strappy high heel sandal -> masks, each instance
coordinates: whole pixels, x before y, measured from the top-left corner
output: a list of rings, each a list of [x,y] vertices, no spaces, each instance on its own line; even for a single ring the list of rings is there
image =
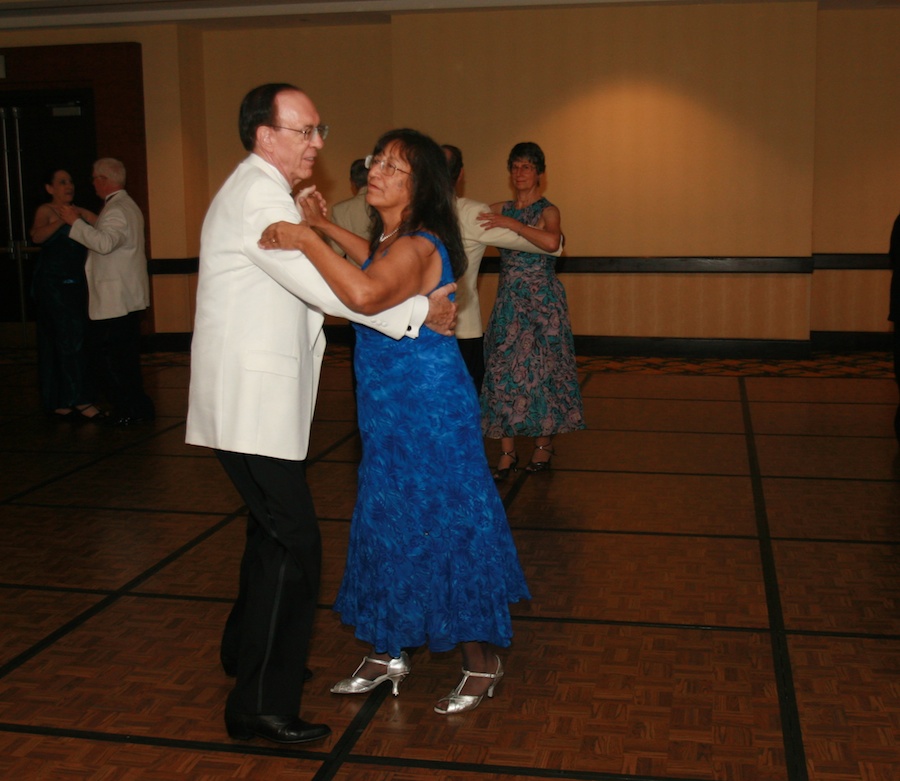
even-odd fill
[[[547,445],[535,445],[535,451],[541,450],[550,454],[550,457],[545,461],[534,461],[534,454],[532,454],[532,459],[529,464],[525,467],[525,471],[532,473],[547,471],[551,470],[551,464],[552,456],[556,453],[550,444]]]
[[[494,480],[499,481],[506,480],[511,470],[516,472],[519,459],[515,451],[508,452],[503,450],[501,453],[501,458],[504,456],[511,458],[512,460],[511,464],[507,467],[502,469],[498,468],[494,470],[493,475]]]
[[[353,676],[342,680],[332,686],[330,692],[338,694],[361,694],[369,692],[385,681],[390,681],[393,688],[393,696],[399,696],[399,685],[410,672],[411,667],[408,656],[405,651],[401,651],[401,656],[387,661],[365,656],[362,662],[354,672]],[[359,672],[367,663],[382,665],[386,668],[385,674],[378,676],[373,680],[358,676]]]
[[[434,707],[435,712],[441,714],[455,714],[473,710],[478,707],[485,695],[492,699],[496,686],[505,674],[500,659],[495,655],[497,663],[497,668],[495,673],[472,672],[462,668],[463,678],[452,692],[438,702]],[[460,693],[470,677],[487,678],[492,680],[485,693],[481,695],[464,695]],[[447,704],[442,706],[442,702]]]

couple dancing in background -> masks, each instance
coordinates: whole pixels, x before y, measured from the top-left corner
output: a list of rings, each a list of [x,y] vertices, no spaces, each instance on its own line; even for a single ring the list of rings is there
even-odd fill
[[[101,158],[93,164],[93,187],[105,204],[98,215],[74,204],[74,185],[68,169],[51,169],[45,177],[44,188],[51,200],[37,209],[30,236],[41,248],[32,285],[37,307],[36,313],[41,397],[44,407],[55,419],[76,422],[86,421],[123,426],[154,420],[155,405],[144,390],[140,362],[140,319],[151,298],[144,244],[144,219],[139,207],[125,190],[126,169],[119,159]],[[112,406],[112,415],[95,405],[95,391],[101,391]]]

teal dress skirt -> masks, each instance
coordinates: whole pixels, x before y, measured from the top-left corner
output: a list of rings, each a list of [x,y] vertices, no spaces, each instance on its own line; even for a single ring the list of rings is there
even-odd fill
[[[427,645],[435,652],[449,651],[463,641],[486,641],[505,648],[512,640],[509,604],[530,597],[502,502],[491,475],[481,438],[477,395],[454,338],[443,336],[423,326],[417,339],[395,340],[365,326],[357,325],[354,361],[357,383],[358,422],[362,440],[362,457],[358,474],[358,496],[352,519],[345,573],[334,607],[344,623],[354,626],[357,638],[373,646],[375,652],[399,656],[402,649]],[[454,279],[444,244],[428,233],[416,233],[434,242],[442,257],[442,285]]]
[[[565,289],[555,273],[556,257],[508,250],[501,250],[501,265],[497,296],[484,338],[485,375],[480,398],[483,434],[492,439],[518,436],[539,437],[585,429],[582,398],[578,382],[573,335],[568,312]],[[505,202],[502,213],[527,225],[537,225],[543,210],[552,205],[545,197],[523,209],[515,209],[513,201]]]

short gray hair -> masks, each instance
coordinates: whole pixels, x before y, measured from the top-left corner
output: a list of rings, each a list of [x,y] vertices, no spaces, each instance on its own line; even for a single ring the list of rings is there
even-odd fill
[[[106,176],[109,180],[119,185],[124,186],[126,181],[126,170],[124,165],[120,160],[113,158],[101,158],[94,163],[94,169],[95,173],[99,172]]]

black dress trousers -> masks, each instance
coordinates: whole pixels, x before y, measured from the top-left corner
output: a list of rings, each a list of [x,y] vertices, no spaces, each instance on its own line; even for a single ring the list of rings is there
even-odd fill
[[[305,462],[216,450],[216,454],[249,509],[245,547],[240,568],[239,594],[226,623],[222,644],[222,658],[235,666],[236,683],[228,699],[227,708],[231,713],[273,715],[294,717],[298,715],[307,656],[319,591],[322,545],[317,519],[305,475]]]
[[[95,373],[108,400],[112,404],[115,415],[149,421],[155,418],[155,405],[144,390],[141,368],[140,347],[140,322],[144,315],[143,309],[120,317],[91,321],[90,328],[92,357]]]

